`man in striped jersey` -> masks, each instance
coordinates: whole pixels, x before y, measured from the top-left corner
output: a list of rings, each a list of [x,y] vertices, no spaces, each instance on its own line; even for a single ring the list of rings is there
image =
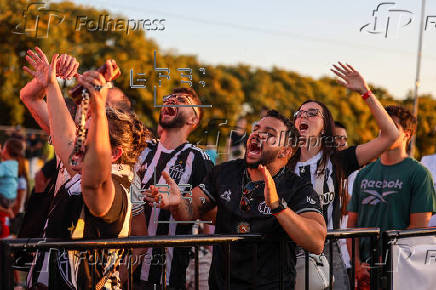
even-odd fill
[[[150,206],[143,201],[142,193],[152,185],[167,184],[161,175],[163,171],[168,172],[170,175],[186,194],[190,195],[190,189],[200,184],[203,179],[212,168],[213,164],[204,152],[187,141],[188,135],[198,126],[201,116],[200,101],[195,91],[190,88],[176,88],[171,95],[164,98],[164,106],[160,113],[158,130],[160,137],[159,142],[148,142],[147,147],[141,154],[135,166],[135,175],[131,190],[133,207],[132,208],[132,228],[131,235],[135,236],[142,235],[154,236],[159,235],[184,235],[192,233],[192,224],[184,224],[176,223],[169,211]],[[141,289],[154,289],[154,285],[162,285],[164,280],[170,289],[186,289],[186,271],[189,261],[189,248],[166,248],[166,260],[162,261],[163,250],[159,248],[149,248],[146,255],[140,255],[143,257],[140,277],[141,283]],[[166,277],[162,272],[162,262],[166,267]],[[177,105],[172,107],[167,105]]]

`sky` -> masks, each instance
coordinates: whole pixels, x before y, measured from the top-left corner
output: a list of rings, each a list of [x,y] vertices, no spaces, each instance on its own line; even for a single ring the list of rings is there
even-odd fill
[[[421,0],[382,1],[366,0],[337,0],[327,1],[315,0],[293,1],[250,1],[246,0],[196,1],[186,0],[182,1],[98,0],[73,0],[74,3],[109,10],[114,18],[121,15],[127,19],[165,19],[165,29],[161,31],[148,31],[145,36],[156,41],[161,50],[184,54],[196,55],[200,61],[209,64],[219,64],[234,65],[241,63],[265,69],[275,67],[295,71],[309,77],[334,76],[329,70],[332,64],[341,61],[351,64],[361,73],[368,82],[384,87],[396,98],[403,99],[415,84],[419,30],[421,15]],[[421,72],[420,94],[428,93],[436,95],[436,74],[431,65],[436,62],[436,1],[426,1],[426,11],[424,15],[424,22],[427,26],[423,33],[423,42]],[[379,7],[374,16],[373,11]]]

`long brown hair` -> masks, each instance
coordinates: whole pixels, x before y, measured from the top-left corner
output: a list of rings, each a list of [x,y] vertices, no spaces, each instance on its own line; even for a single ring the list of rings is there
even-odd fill
[[[136,161],[139,155],[146,146],[146,140],[151,138],[151,132],[143,126],[142,122],[138,119],[134,113],[130,111],[125,111],[111,107],[107,107],[106,111],[106,115],[108,119],[110,140],[110,143],[112,147],[120,146],[123,150],[122,155],[117,162],[118,163],[129,165],[132,168]]]
[[[319,174],[323,173],[329,159],[330,159],[334,168],[336,181],[338,185],[338,191],[341,207],[341,214],[342,216],[346,214],[347,197],[346,183],[343,181],[347,178],[341,163],[336,159],[331,156],[338,151],[335,141],[335,125],[334,120],[330,111],[324,103],[316,100],[309,99],[302,103],[299,108],[305,104],[313,102],[319,105],[322,109],[324,129],[324,133],[321,134],[321,144],[322,156],[317,168],[317,173]],[[294,171],[296,164],[301,159],[301,148],[299,148],[294,156],[290,160],[288,164],[289,168]],[[295,125],[295,118],[294,123]]]

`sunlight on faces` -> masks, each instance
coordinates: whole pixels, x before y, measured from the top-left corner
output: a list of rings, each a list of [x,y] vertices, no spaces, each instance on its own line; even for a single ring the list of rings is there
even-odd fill
[[[308,117],[307,114],[303,114],[299,117],[295,118],[295,126],[299,132],[301,136],[306,139],[312,137],[320,137],[321,133],[324,128],[324,123],[323,116],[319,115],[312,117]],[[320,113],[324,112],[321,106],[314,102],[310,102],[301,106],[299,110],[306,111],[310,109],[317,109]]]
[[[187,123],[192,122],[194,123],[193,119],[197,119],[197,123],[193,126],[195,127],[198,123],[198,108],[192,107],[163,107],[160,112],[159,123],[162,128],[183,128]],[[172,94],[177,97],[170,98],[164,101],[164,105],[193,105],[191,99],[184,94]]]
[[[253,129],[247,141],[247,148],[245,154],[245,160],[248,166],[251,167],[256,168],[259,164],[266,165],[274,161],[286,142],[285,137],[287,129],[283,122],[273,117],[264,117],[253,125]]]
[[[337,145],[338,150],[343,150],[347,148],[348,147],[347,140],[347,133],[346,129],[337,127],[335,130],[335,134],[336,136],[335,140]]]

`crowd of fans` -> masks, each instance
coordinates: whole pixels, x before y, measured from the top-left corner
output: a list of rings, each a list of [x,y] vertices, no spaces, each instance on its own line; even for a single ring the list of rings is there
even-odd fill
[[[333,255],[334,271],[334,289],[352,289],[357,281],[358,289],[369,289],[369,241],[362,238],[356,248],[356,278],[350,275],[352,248],[345,241],[329,242],[325,240],[327,230],[356,227],[378,227],[382,230],[415,228],[436,225],[431,217],[436,211],[435,177],[436,173],[436,155],[422,158],[423,164],[408,156],[407,148],[416,131],[417,119],[406,109],[399,106],[383,107],[369,88],[364,79],[352,66],[340,63],[332,68],[340,84],[362,95],[380,130],[379,135],[368,143],[348,146],[347,129],[342,123],[334,121],[328,106],[317,100],[306,100],[289,119],[274,110],[264,110],[250,130],[244,115],[239,118],[228,140],[226,162],[216,163],[217,149],[212,146],[201,149],[187,142],[191,132],[196,129],[202,117],[201,99],[192,88],[177,88],[164,99],[155,136],[137,118],[126,95],[120,89],[112,87],[112,82],[120,73],[115,61],[107,60],[105,70],[76,73],[79,65],[73,56],[55,54],[50,62],[40,48],[27,52],[26,59],[31,67],[23,69],[33,77],[20,92],[20,98],[49,138],[56,154],[42,166],[37,164],[43,154],[44,141],[32,134],[26,139],[16,132],[2,143],[0,170],[0,238],[35,237],[70,239],[87,238],[114,238],[132,236],[183,235],[195,233],[214,234],[262,233],[266,241],[255,245],[231,245],[231,289],[277,289],[281,281],[287,289],[303,289],[299,264],[305,250],[317,255]],[[192,254],[190,248],[147,248],[133,250],[138,262],[134,266],[134,289],[155,289],[165,284],[171,289],[192,289],[194,284]],[[25,283],[18,274],[15,281],[33,289],[92,289],[89,260],[85,259],[71,259],[72,251],[55,252],[37,251],[32,258]],[[225,289],[225,249],[220,245],[200,248],[200,289]],[[119,262],[126,255],[122,249],[98,252],[103,262],[97,265],[97,289],[119,289],[127,284],[127,267]],[[75,77],[81,87],[81,98],[73,102],[63,98],[56,77],[67,79]],[[194,227],[190,224],[174,221],[211,221],[212,225],[202,224]],[[42,271],[54,258],[58,266]],[[285,247],[277,246],[278,240],[287,240]],[[164,192],[158,185],[167,184]],[[255,252],[256,264],[251,263]]]

